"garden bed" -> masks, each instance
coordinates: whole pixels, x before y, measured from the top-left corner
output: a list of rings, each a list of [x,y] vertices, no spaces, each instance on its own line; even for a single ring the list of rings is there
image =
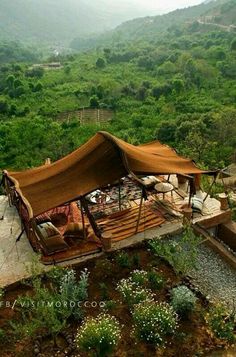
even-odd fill
[[[115,316],[121,327],[121,338],[112,356],[128,356],[132,357],[161,356],[171,357],[186,356],[197,356],[206,355],[220,347],[226,347],[227,343],[216,338],[210,331],[205,318],[206,311],[209,307],[209,303],[200,293],[196,292],[197,300],[196,308],[184,319],[178,319],[178,327],[172,336],[167,336],[165,346],[157,346],[138,340],[133,333],[133,318],[127,303],[122,300],[121,295],[117,288],[117,284],[123,279],[129,278],[132,271],[137,270],[153,271],[163,278],[163,286],[151,290],[157,303],[170,302],[170,290],[179,285],[189,285],[193,289],[186,279],[176,274],[170,265],[162,259],[154,256],[144,243],[136,247],[127,249],[124,253],[113,253],[99,259],[87,262],[75,268],[77,279],[85,267],[89,270],[88,287],[88,295],[89,307],[83,307],[85,316],[95,317],[102,312]],[[35,352],[35,338],[21,338],[13,334],[13,328],[8,324],[12,321],[21,321],[21,312],[18,305],[13,309],[9,307],[2,307],[0,311],[0,327],[5,334],[1,339],[1,357],[40,356],[48,357],[59,356],[74,356],[89,357],[87,352],[73,350],[74,345],[68,350],[71,341],[61,336],[58,340],[59,349],[54,350],[52,338],[48,337],[40,342],[39,351]],[[12,305],[19,296],[27,293],[33,295],[32,287],[21,284],[8,290],[5,294],[4,301],[9,301]],[[69,319],[62,332],[75,337],[77,329],[81,326],[81,320]],[[44,285],[49,287],[52,283],[48,277],[43,277]],[[97,303],[98,306],[91,307],[92,302]]]

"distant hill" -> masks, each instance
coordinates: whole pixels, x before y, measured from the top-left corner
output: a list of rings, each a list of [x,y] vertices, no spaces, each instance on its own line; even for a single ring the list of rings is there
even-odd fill
[[[134,0],[127,1],[123,0],[118,1],[100,0],[0,0],[0,39],[5,40],[36,41],[57,42],[62,43],[65,41],[70,41],[77,36],[84,36],[90,34],[97,34],[106,30],[114,28],[123,22],[129,19],[140,16],[145,13],[143,8],[134,6]]]
[[[236,0],[230,0],[225,3],[221,4],[215,4],[214,8],[206,12],[203,17],[201,18],[207,22],[210,22],[223,25],[236,25]]]
[[[123,23],[114,30],[95,38],[91,38],[86,40],[79,38],[74,39],[71,44],[72,48],[79,49],[83,49],[110,42],[141,40],[149,40],[154,41],[158,39],[162,33],[167,31],[171,28],[176,30],[181,25],[194,23],[196,21],[212,14],[221,14],[220,20],[222,23],[226,22],[231,24],[235,22],[236,14],[235,16],[236,2],[235,0],[228,1],[226,0],[218,0],[208,1],[208,0],[199,5],[176,10],[164,15],[152,16],[134,19]]]

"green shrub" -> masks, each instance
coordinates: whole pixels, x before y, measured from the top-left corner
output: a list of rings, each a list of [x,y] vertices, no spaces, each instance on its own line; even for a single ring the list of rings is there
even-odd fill
[[[131,278],[133,282],[139,285],[144,285],[146,284],[148,279],[147,278],[147,272],[143,270],[134,270],[131,274]]]
[[[0,342],[3,343],[6,341],[6,336],[7,338],[5,331],[4,330],[0,328]]]
[[[116,305],[117,305],[117,301],[113,300],[107,300],[109,301],[105,301],[105,304],[104,309],[107,310],[111,310],[115,309]]]
[[[153,299],[153,293],[148,289],[144,287],[139,285],[133,281],[131,277],[129,277],[131,278],[123,279],[118,283],[117,288],[117,289],[120,293],[125,303],[132,309],[133,305],[137,304],[143,301],[152,301]]]
[[[149,285],[152,290],[160,290],[164,287],[165,281],[163,277],[159,274],[153,270],[152,270],[147,273],[147,277],[149,284]]]
[[[220,339],[225,340],[232,343],[236,340],[234,332],[236,327],[236,318],[235,313],[229,311],[222,305],[219,305],[212,307],[209,312],[206,316],[206,320],[214,336]]]
[[[107,314],[101,314],[94,318],[87,318],[79,329],[77,335],[75,339],[77,347],[86,352],[90,355],[94,355],[94,354],[98,357],[105,357],[112,354],[118,343],[121,336],[120,331],[120,327],[118,321],[114,317]]]
[[[198,254],[198,247],[200,243],[200,238],[195,235],[191,227],[187,225],[184,229],[183,233],[179,239],[171,240],[164,240],[156,239],[149,242],[150,247],[152,252],[158,257],[165,259],[174,269],[177,274],[181,273],[185,275],[190,270],[196,267],[197,258]]]
[[[87,299],[88,295],[88,279],[89,273],[87,269],[85,268],[81,273],[79,281],[77,283],[75,272],[73,269],[69,270],[67,270],[66,274],[62,277],[61,281],[60,290],[60,295],[61,299],[63,302],[68,304],[69,305],[65,305],[65,309],[69,309],[69,313],[78,319],[82,317],[82,311],[80,307],[76,305],[74,307],[70,307],[70,302],[77,302],[84,301]]]
[[[101,283],[99,284],[101,299],[104,300],[108,300],[109,298],[109,290],[106,284],[105,283]]]
[[[132,257],[132,266],[135,268],[140,268],[141,264],[140,259],[140,255],[138,254],[134,254]]]
[[[54,270],[54,277],[58,283],[60,281],[59,287],[57,284],[45,287],[40,277],[32,279],[34,296],[28,295],[22,296],[16,301],[21,308],[21,318],[20,322],[12,323],[15,333],[20,336],[36,336],[39,330],[40,331],[51,334],[56,344],[56,338],[58,333],[65,328],[68,319],[72,316],[77,319],[81,319],[83,315],[83,311],[78,303],[85,300],[88,296],[87,290],[88,286],[88,278],[89,274],[87,270],[82,271],[78,282],[76,279],[75,271],[72,269],[67,269],[59,270],[60,269]]]
[[[121,252],[116,255],[115,260],[118,265],[122,268],[130,268],[131,264],[131,263],[128,253],[124,252],[121,251]]]
[[[171,290],[171,304],[176,312],[182,317],[187,317],[189,313],[191,313],[195,308],[197,299],[195,295],[188,287],[183,285],[184,286],[179,286]]]
[[[174,311],[172,307],[166,303],[161,303],[146,301],[135,306],[132,314],[134,323],[134,331],[137,338],[151,344],[158,346],[165,345],[165,337],[172,334],[176,331],[177,325],[177,315]]]

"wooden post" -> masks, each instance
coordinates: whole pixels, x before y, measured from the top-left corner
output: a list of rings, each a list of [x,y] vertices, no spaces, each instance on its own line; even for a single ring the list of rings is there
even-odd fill
[[[85,222],[83,208],[81,201],[80,203],[81,217],[82,221],[83,231],[84,240],[88,239],[87,238],[86,231]]]
[[[80,200],[82,205],[82,209],[83,207],[88,218],[96,236],[100,238],[101,236],[101,232],[94,219],[93,215],[90,213],[86,199],[83,197],[80,198]]]
[[[121,211],[121,182],[119,179],[119,211]]]
[[[137,222],[136,227],[135,234],[137,234],[139,226],[141,215],[142,207],[144,196],[144,187],[142,190],[142,195],[141,197],[139,209]]]
[[[208,191],[206,196],[203,201],[204,202],[205,202],[209,195],[214,184],[216,180],[216,176],[214,176],[214,179],[211,184]]]
[[[193,192],[193,179],[190,179],[189,182],[190,190],[189,194],[189,198],[188,207],[191,207],[191,200]]]

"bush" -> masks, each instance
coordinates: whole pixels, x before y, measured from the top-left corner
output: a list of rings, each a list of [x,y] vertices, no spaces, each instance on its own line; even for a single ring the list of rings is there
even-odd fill
[[[135,306],[132,314],[134,323],[134,328],[135,334],[138,339],[143,340],[148,343],[158,346],[164,345],[166,336],[174,333],[177,327],[177,315],[174,311],[172,307],[166,303],[158,303],[154,302],[144,302],[139,304]]]
[[[82,319],[83,311],[78,303],[85,300],[88,295],[87,291],[88,285],[88,277],[89,273],[85,270],[81,272],[79,281],[77,282],[74,270],[63,269],[65,270],[55,269],[53,274],[51,274],[52,278],[54,276],[55,281],[61,283],[52,285],[48,288],[43,285],[40,277],[36,277],[32,280],[34,293],[34,296],[21,296],[17,301],[21,309],[22,321],[12,324],[16,334],[22,336],[36,336],[40,330],[41,331],[52,335],[55,343],[58,333],[65,328],[67,320],[72,316],[78,319]]]
[[[192,269],[196,267],[198,252],[198,247],[200,243],[200,238],[196,236],[190,226],[185,226],[184,230],[181,236],[178,240],[174,239],[166,241],[158,239],[153,240],[148,243],[150,247],[152,252],[158,257],[165,259],[174,269],[177,274],[181,274],[185,275]]]
[[[75,340],[78,347],[90,354],[93,355],[94,351],[96,356],[100,357],[104,357],[110,355],[114,350],[118,343],[121,336],[120,333],[120,327],[118,321],[114,317],[107,314],[101,314],[94,318],[87,318],[83,323],[78,332]]]
[[[78,319],[82,317],[82,311],[80,307],[79,307],[75,304],[77,306],[71,307],[69,306],[70,302],[77,302],[84,301],[87,299],[88,295],[88,279],[89,273],[86,268],[81,273],[79,281],[77,283],[76,278],[75,272],[72,268],[71,270],[68,270],[61,280],[60,291],[61,299],[65,304],[65,302],[69,305],[65,306],[65,310],[69,308],[68,314],[69,312],[69,316],[72,315]]]
[[[179,286],[171,290],[171,304],[176,312],[182,317],[187,317],[189,313],[191,313],[195,308],[197,299],[193,292],[186,286],[182,285],[184,286]]]
[[[206,316],[206,320],[214,336],[220,339],[225,340],[232,343],[236,340],[234,332],[236,325],[236,318],[235,313],[231,312],[230,312],[222,305],[217,305],[210,309],[209,313]]]
[[[131,274],[131,278],[133,282],[139,285],[145,285],[147,282],[147,272],[143,270],[134,270]]]
[[[122,268],[130,268],[131,264],[130,259],[128,253],[124,252],[121,252],[117,254],[115,258],[116,263]]]
[[[131,277],[126,279],[122,279],[119,283],[117,287],[117,289],[120,293],[121,294],[123,299],[127,304],[130,308],[134,307],[132,306],[139,303],[143,301],[152,301],[153,299],[153,293],[148,289],[139,285],[133,281]]]
[[[6,341],[6,336],[7,338],[5,331],[4,330],[0,328],[0,342],[3,343]]]
[[[152,270],[147,273],[147,277],[149,284],[150,288],[153,290],[158,290],[162,289],[165,283],[165,281],[163,277],[159,274],[153,270]]]

